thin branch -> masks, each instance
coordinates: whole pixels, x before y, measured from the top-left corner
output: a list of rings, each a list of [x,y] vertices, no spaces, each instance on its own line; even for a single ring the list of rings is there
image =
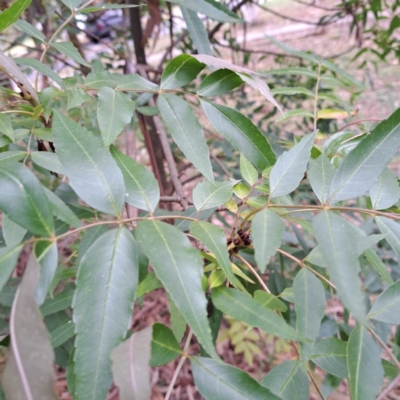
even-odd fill
[[[351,122],[345,125],[336,132],[339,132],[352,125],[364,122],[370,121],[377,122],[381,122],[382,120],[383,119],[371,118],[366,118],[368,119],[363,119]]]
[[[307,371],[308,375],[316,390],[320,396],[322,400],[326,400],[325,399],[315,380],[309,367],[307,367]]]
[[[251,264],[246,261],[243,257],[236,253],[233,255],[243,263],[245,264],[248,269],[252,272],[260,284],[260,285],[267,293],[271,293],[271,292],[268,288],[265,283],[257,272],[251,265]]]
[[[400,363],[389,348],[375,332],[372,328],[367,328],[368,331],[374,338],[379,344],[386,353],[388,356],[392,361],[398,370],[400,371]]]
[[[384,400],[388,397],[385,397],[394,389],[398,386],[400,385],[400,373],[387,387],[384,391],[382,391],[380,395],[377,398],[377,400]]]
[[[184,363],[188,357],[188,351],[193,334],[192,330],[189,331],[184,347],[183,352],[183,353],[175,370],[167,392],[165,398],[165,400],[169,400],[171,395],[174,388],[175,383],[178,377],[180,371]]]

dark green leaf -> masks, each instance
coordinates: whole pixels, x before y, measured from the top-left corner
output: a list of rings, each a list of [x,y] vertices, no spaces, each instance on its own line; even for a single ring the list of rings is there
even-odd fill
[[[152,327],[150,326],[142,330],[131,335],[131,337],[112,350],[111,356],[112,362],[112,369],[114,380],[119,389],[119,396],[121,400],[146,400],[150,399],[151,393],[150,375],[149,364],[151,353]]]
[[[40,151],[34,151],[30,153],[30,154],[32,161],[43,168],[56,173],[64,175],[65,173],[57,154],[49,152]]]
[[[205,54],[212,55],[211,46],[208,36],[207,31],[204,26],[202,21],[197,14],[197,12],[190,10],[183,6],[180,7],[180,8],[192,41],[195,49],[197,50],[199,54]]]
[[[179,310],[183,315],[199,341],[209,355],[216,355],[212,342],[211,333],[207,320],[206,305],[206,299],[201,285],[202,273],[202,260],[198,251],[191,247],[189,240],[180,230],[175,227],[156,220],[147,220],[139,223],[138,232],[138,240],[143,251],[149,259],[158,277]]]
[[[179,343],[182,339],[186,330],[187,326],[186,321],[184,317],[175,304],[169,295],[167,295],[168,302],[170,315],[170,321],[172,330],[175,337]]]
[[[400,108],[387,119],[381,122],[372,130],[370,134],[365,136],[359,143],[345,158],[334,175],[329,192],[329,201],[332,202],[354,198],[362,195],[367,191],[378,181],[379,177],[384,170],[387,164],[396,153],[400,145]]]
[[[38,284],[35,290],[35,297],[36,303],[40,306],[44,301],[54,276],[57,266],[58,262],[58,258],[57,243],[49,241],[40,241],[35,246],[35,254],[39,263],[41,267],[40,272],[40,276]]]
[[[368,315],[368,318],[383,322],[390,324],[400,324],[400,315],[399,311],[400,301],[400,279],[390,286],[382,293],[378,297],[373,304],[371,309]]]
[[[284,231],[285,231],[285,226],[283,222],[277,214],[271,210],[265,208],[255,215],[252,221],[252,235],[255,252],[255,257],[258,267],[261,272],[265,272],[267,264],[269,263],[270,258],[274,255],[281,244]]]
[[[0,133],[4,134],[14,142],[15,142],[14,130],[13,129],[10,115],[6,114],[0,113]]]
[[[54,330],[50,332],[51,342],[52,347],[55,348],[63,344],[70,339],[75,335],[74,331],[75,327],[72,321],[68,321],[68,322],[62,325]]]
[[[386,266],[378,255],[374,249],[370,248],[363,252],[364,255],[375,270],[382,278],[385,282],[389,285],[393,284],[394,282],[389,273]]]
[[[333,177],[335,173],[335,168],[330,162],[326,155],[322,153],[317,160],[311,162],[307,174],[309,180],[312,188],[315,194],[318,198],[321,204],[325,204],[327,198],[330,185]]]
[[[11,275],[15,268],[18,258],[23,246],[19,245],[13,248],[5,247],[1,247],[0,250],[0,292],[1,292],[11,276]]]
[[[266,388],[262,386],[245,372],[232,366],[210,358],[191,357],[191,366],[195,383],[201,395],[207,400],[220,400],[224,399],[241,400],[282,400],[281,398],[274,395]]]
[[[147,293],[159,288],[162,287],[162,284],[157,277],[154,272],[150,272],[146,277],[138,286],[137,293],[137,297],[140,297]]]
[[[335,376],[342,378],[347,378],[348,373],[347,366],[347,355],[346,351],[347,347],[347,343],[334,337],[331,337],[320,341],[316,343],[313,350],[313,354],[311,356],[311,360],[322,369]]]
[[[10,219],[7,214],[3,214],[2,219],[2,231],[6,245],[10,248],[14,247],[20,243],[27,232],[25,228],[23,228]]]
[[[370,336],[366,329],[360,325],[353,329],[348,341],[347,350],[347,362],[349,374],[349,381],[351,400],[375,400],[378,393],[383,382],[383,377],[384,373],[380,357],[381,349]]]
[[[203,14],[212,19],[217,21],[224,22],[241,22],[241,20],[236,14],[232,12],[225,6],[218,2],[214,0],[168,0],[169,2],[183,6],[189,9],[199,13]]]
[[[191,56],[186,54],[182,54],[170,61],[165,68],[162,75],[161,80],[161,87],[163,90],[168,89],[175,89],[183,86],[189,83],[195,79],[198,74],[205,66],[205,65],[201,63]]]
[[[375,217],[375,220],[381,232],[386,235],[386,239],[389,243],[392,248],[400,258],[400,224],[388,218],[384,217]]]
[[[126,94],[114,90],[114,89],[106,87],[101,87],[98,93],[99,103],[98,101],[97,116],[100,129],[103,139],[105,145],[108,146],[114,142],[114,141],[122,131],[126,125],[130,122],[133,114],[134,104]]]
[[[43,42],[47,41],[46,40],[46,39],[42,32],[38,30],[38,29],[28,22],[20,19],[21,20],[16,21],[15,26],[22,31],[27,34],[31,37],[33,37]]]
[[[117,78],[107,71],[102,71],[98,73],[89,73],[86,78],[85,82],[85,86],[88,88],[96,88],[109,87],[114,88],[117,84]]]
[[[172,331],[166,326],[159,323],[153,324],[153,337],[151,347],[151,356],[150,365],[153,367],[164,365],[170,362],[183,353]]]
[[[65,91],[67,91],[67,88],[64,83],[60,76],[56,73],[49,67],[38,60],[37,60],[33,58],[23,57],[19,57],[21,58],[14,58],[14,60],[17,64],[30,67],[43,74],[51,79],[55,82]]]
[[[126,90],[127,91],[159,91],[159,86],[145,79],[137,74],[127,74],[125,75],[116,75],[117,79],[117,84],[116,89],[122,91]]]
[[[276,311],[285,312],[287,311],[287,306],[280,300],[277,297],[270,293],[268,293],[262,290],[256,290],[254,293],[254,299],[258,301],[260,304],[269,309],[273,311],[278,310]]]
[[[16,22],[25,9],[30,5],[31,1],[32,0],[17,0],[12,4],[0,14],[0,32],[4,30],[9,26]]]
[[[275,164],[276,157],[271,147],[264,136],[252,122],[246,117],[235,110],[225,106],[201,100],[202,105],[207,117],[216,130],[227,139],[228,139],[236,150],[243,154],[258,168],[262,170]]]
[[[398,180],[394,173],[389,169],[385,168],[383,172],[378,179],[378,182],[373,185],[370,189],[369,192],[371,199],[373,208],[379,210],[388,208],[395,204],[400,198],[400,188]]]
[[[313,227],[331,279],[336,286],[339,297],[345,306],[354,316],[359,322],[366,322],[366,312],[364,298],[361,288],[361,282],[359,278],[359,266],[357,246],[355,239],[354,233],[348,225],[347,221],[332,212],[323,211],[313,220]]]
[[[185,155],[194,165],[209,181],[214,182],[213,173],[208,149],[202,128],[198,120],[189,104],[181,98],[171,94],[163,94],[158,97],[158,105],[163,120],[168,128],[176,143]]]
[[[278,197],[286,195],[295,190],[304,176],[304,172],[306,171],[307,163],[310,157],[310,152],[313,145],[316,132],[314,133],[303,137],[300,142],[296,144],[293,148],[279,156],[270,173],[270,198]]]
[[[26,156],[26,152],[22,151],[8,151],[0,153],[0,166],[6,165],[7,163],[11,162],[15,162],[20,160]]]
[[[243,80],[233,71],[223,68],[225,69],[219,69],[213,72],[206,77],[197,88],[197,94],[201,96],[218,96],[227,93],[243,84]]]
[[[57,154],[66,173],[70,181],[70,185],[81,198],[92,207],[109,214],[116,215],[120,215],[125,201],[125,187],[122,174],[108,150],[93,134],[79,124],[65,117],[56,111],[54,111],[53,132]]]
[[[285,339],[292,340],[299,340],[299,336],[295,330],[290,326],[280,317],[268,309],[264,307],[257,301],[247,294],[235,289],[224,287],[220,287],[212,290],[212,297],[213,303],[218,309],[236,319],[236,320],[244,322],[254,327],[258,327],[267,333],[272,334]]]
[[[126,202],[140,209],[147,210],[153,212],[158,204],[160,196],[160,191],[158,183],[154,176],[154,174],[144,166],[119,151],[112,145],[110,148],[111,153],[122,173],[125,182],[126,190]]]
[[[273,393],[285,400],[304,400],[309,398],[309,389],[308,378],[303,366],[299,360],[291,360],[289,361],[284,361],[267,373],[260,383],[267,388]]]
[[[235,283],[236,279],[232,271],[231,262],[229,258],[229,254],[227,248],[226,238],[223,229],[220,228],[210,223],[201,221],[194,221],[190,223],[190,234],[206,245],[207,249],[212,252],[217,260],[219,265],[230,282]]]
[[[36,235],[51,236],[54,230],[54,225],[52,217],[48,211],[50,207],[45,194],[41,185],[33,173],[26,167],[19,163],[10,163],[0,168],[0,185],[2,189],[2,194],[0,197],[0,209],[8,215],[12,220]]]
[[[82,258],[77,275],[77,286],[73,302],[73,319],[76,327],[75,352],[76,393],[78,398],[95,400],[105,398],[112,382],[110,353],[125,337],[131,321],[133,306],[138,279],[138,257],[133,236],[126,228],[118,228],[106,232],[93,243]]]
[[[83,65],[90,68],[91,67],[89,63],[85,60],[79,52],[77,48],[70,42],[55,42],[57,43],[52,43],[51,46],[58,50],[61,53],[72,59],[79,64]]]
[[[86,101],[90,99],[90,96],[85,92],[81,89],[77,88],[72,88],[72,89],[68,91],[67,108],[67,110],[72,109],[70,108],[78,107],[84,103]]]
[[[53,298],[48,299],[41,305],[40,310],[43,316],[45,316],[53,314],[70,307],[72,303],[73,295],[74,297],[75,290],[68,289],[56,294]]]
[[[58,400],[55,390],[56,379],[53,365],[54,361],[54,355],[49,341],[48,334],[39,311],[35,303],[34,292],[39,276],[39,265],[32,252],[21,283],[13,304],[10,320],[11,351],[8,356],[6,366],[2,378],[2,383],[7,399],[11,400],[22,399],[29,399]]]
[[[194,189],[192,194],[193,198],[193,202],[195,206],[197,211],[199,211],[214,208],[223,204],[231,198],[233,186],[238,182],[236,181],[232,181],[218,182],[212,183],[208,181],[203,181],[198,184]]]

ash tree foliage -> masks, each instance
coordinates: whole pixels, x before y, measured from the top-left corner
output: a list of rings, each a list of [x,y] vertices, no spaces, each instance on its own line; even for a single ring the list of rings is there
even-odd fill
[[[347,379],[351,400],[373,400],[400,372],[396,349],[400,340],[393,327],[400,324],[400,266],[399,182],[389,166],[400,146],[400,108],[369,130],[354,136],[349,132],[337,132],[326,139],[317,128],[318,121],[335,116],[334,109],[319,109],[323,82],[338,82],[349,90],[363,85],[336,65],[310,53],[302,53],[278,42],[281,49],[307,61],[310,69],[271,70],[266,76],[214,57],[199,12],[218,22],[240,22],[240,17],[216,1],[169,1],[180,6],[198,55],[182,54],[167,62],[158,82],[136,74],[124,74],[107,69],[98,61],[87,63],[72,43],[56,39],[66,26],[62,24],[50,40],[26,20],[18,19],[30,1],[18,0],[0,16],[1,30],[15,27],[44,46],[41,60],[0,55],[0,68],[19,89],[20,94],[11,88],[0,87],[9,105],[0,111],[0,208],[2,212],[2,241],[0,249],[0,289],[2,345],[9,348],[1,383],[6,399],[56,399],[54,363],[66,369],[69,392],[74,399],[103,400],[114,382],[122,399],[150,399],[150,367],[162,366],[176,359],[190,363],[196,388],[205,399],[308,399],[311,390],[322,396]],[[293,357],[271,368],[259,382],[244,371],[223,361],[214,344],[224,317],[286,343]],[[125,154],[121,136],[135,114],[150,112],[162,141],[177,207],[166,209],[167,193],[160,192],[159,181],[148,167]],[[300,116],[312,122],[296,133],[284,152],[252,118],[219,97],[238,95],[237,88],[257,90],[258,101],[282,111],[281,119]],[[133,306],[142,303],[144,294],[163,287],[169,299],[172,327],[157,323],[139,331],[131,330]],[[88,74],[62,78],[47,64],[45,55],[49,48],[90,69]],[[270,91],[266,83],[267,76],[307,74],[314,80],[314,90],[276,86]],[[177,157],[185,158],[202,176],[190,193],[180,182],[171,149]],[[312,96],[313,110],[283,110],[274,96],[300,93]],[[232,154],[236,171],[229,176],[212,160],[218,141]],[[98,10],[89,3],[63,0],[73,16]],[[13,273],[21,253],[28,255],[24,274]],[[58,253],[67,239],[75,252],[68,258]],[[49,85],[38,92],[36,75],[47,77]],[[97,109],[93,118],[82,118],[84,107]],[[192,341],[200,343],[201,353],[187,352]],[[339,314],[330,312],[327,303],[343,305]],[[131,207],[141,210],[134,218],[125,211]],[[314,378],[317,370],[325,377],[322,385]],[[213,131],[211,140],[203,127]]]

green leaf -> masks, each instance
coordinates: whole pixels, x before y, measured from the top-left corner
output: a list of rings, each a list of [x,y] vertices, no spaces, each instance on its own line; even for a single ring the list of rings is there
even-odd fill
[[[386,266],[378,255],[374,249],[370,248],[363,252],[364,255],[375,270],[382,278],[385,282],[389,285],[393,284],[394,282],[389,273]]]
[[[180,342],[182,339],[186,330],[187,326],[186,321],[184,317],[175,304],[169,295],[167,295],[168,302],[170,315],[170,320],[172,331],[177,341]]]
[[[193,198],[193,202],[195,206],[197,211],[209,209],[219,206],[223,204],[231,198],[233,187],[238,181],[230,181],[218,182],[212,183],[208,181],[204,181],[197,184],[192,193]]]
[[[311,91],[305,88],[301,87],[279,87],[281,88],[276,88],[271,90],[271,94],[275,95],[277,94],[286,95],[290,95],[303,94],[309,96],[314,97],[314,93]]]
[[[74,213],[58,196],[45,187],[43,187],[47,198],[51,206],[52,212],[57,218],[65,222],[71,226],[77,228],[81,227],[82,223]]]
[[[125,341],[113,350],[111,354],[112,364],[112,369],[114,380],[119,389],[119,395],[121,400],[146,400],[150,399],[151,391],[149,363],[151,354],[152,325],[142,330],[133,334]]]
[[[103,139],[105,145],[107,146],[111,145],[125,127],[131,120],[135,106],[126,94],[119,92],[107,87],[102,87],[98,93],[99,103],[98,101],[97,116],[100,129]]]
[[[166,326],[160,323],[155,323],[153,326],[153,337],[151,345],[151,355],[150,366],[155,367],[167,364],[183,353],[172,331]]]
[[[7,399],[52,399],[57,400],[58,397],[55,392],[56,379],[53,365],[54,361],[54,355],[49,341],[48,334],[39,311],[35,304],[34,291],[39,277],[39,265],[32,252],[28,264],[13,303],[10,319],[11,350],[8,356],[5,369],[2,376],[2,383]]]
[[[88,94],[81,89],[79,88],[72,88],[72,89],[68,91],[67,107],[67,111],[68,110],[72,108],[81,106],[83,103],[91,98]]]
[[[117,84],[117,78],[107,71],[102,71],[98,73],[89,73],[86,78],[85,81],[85,87],[88,88],[93,88],[98,89],[104,87],[109,87],[114,88]]]
[[[292,117],[298,117],[296,116],[304,117],[308,117],[312,118],[315,116],[310,111],[301,109],[297,109],[293,110],[285,111],[284,115],[280,117],[275,121],[278,122],[284,121]]]
[[[314,134],[306,135],[293,148],[288,151],[286,151],[280,156],[278,158],[270,173],[270,198],[283,196],[292,192],[297,188],[304,176],[304,172],[306,171],[307,163],[310,157],[310,152],[313,145],[316,132],[312,133]]]
[[[281,398],[274,395],[266,388],[262,386],[245,372],[232,366],[210,358],[191,357],[191,365],[195,383],[201,395],[207,400],[233,399],[236,400],[282,400]]]
[[[69,357],[66,370],[66,374],[68,390],[71,395],[73,399],[76,399],[76,376],[74,372],[75,364],[74,359],[74,355],[75,349],[72,349],[72,350]]]
[[[80,6],[82,2],[82,0],[61,0],[66,6],[72,10],[73,10]]]
[[[269,309],[273,311],[278,310],[276,311],[285,312],[287,311],[287,306],[280,300],[277,297],[270,293],[268,293],[262,290],[256,290],[254,293],[254,299],[258,301],[260,304]]]
[[[242,153],[240,156],[240,171],[243,178],[252,186],[258,181],[258,173],[256,169],[253,166],[246,158]]]
[[[378,181],[379,177],[384,170],[387,164],[393,157],[396,153],[400,144],[400,108],[387,119],[381,122],[372,130],[370,134],[365,136],[353,150],[348,154],[340,165],[333,178],[329,192],[329,201],[332,203],[357,197],[362,195],[367,191]]]
[[[12,162],[16,162],[20,160],[26,156],[26,152],[24,151],[8,151],[0,153],[0,166],[6,165],[7,163]]]
[[[54,330],[50,332],[51,342],[52,347],[55,348],[60,346],[73,337],[74,337],[75,333],[74,331],[75,327],[72,321],[68,321],[68,322],[60,326]]]
[[[64,83],[60,76],[56,73],[49,67],[38,60],[37,60],[33,58],[23,57],[19,57],[21,58],[15,58],[13,59],[17,64],[30,67],[48,77],[58,84],[64,91],[67,91],[67,88]]]
[[[154,272],[150,272],[146,277],[139,285],[137,291],[137,296],[138,298],[144,295],[145,294],[150,292],[158,288],[162,287],[162,284],[156,276]]]
[[[268,264],[270,259],[277,251],[281,244],[283,235],[285,230],[285,225],[279,216],[270,209],[264,208],[253,217],[252,224],[252,235],[255,254],[255,258],[258,267],[261,272],[265,272],[267,264]]]
[[[139,223],[138,232],[138,240],[144,253],[149,259],[159,279],[184,317],[196,336],[200,343],[210,355],[216,356],[207,319],[206,306],[207,302],[201,284],[203,263],[199,253],[191,246],[188,238],[178,228],[156,220],[147,220]]]
[[[228,139],[235,149],[246,156],[258,169],[262,170],[275,164],[276,157],[270,145],[266,139],[256,126],[246,117],[237,111],[225,106],[203,100],[200,100],[207,117],[218,133]]]
[[[209,40],[207,32],[204,26],[202,21],[197,14],[197,12],[191,10],[181,5],[180,9],[188,30],[195,49],[197,50],[199,54],[205,54],[212,55],[211,44]]]
[[[118,228],[106,232],[93,243],[82,258],[77,275],[77,286],[73,302],[73,319],[76,327],[75,352],[76,393],[78,398],[95,400],[105,398],[112,382],[110,353],[125,337],[131,321],[133,306],[138,279],[138,257],[133,236],[126,228]]]
[[[153,92],[159,91],[159,86],[152,82],[151,82],[137,74],[130,74],[122,75],[118,74],[120,75],[115,75],[117,79],[117,84],[116,89],[122,91],[126,90],[127,91],[133,91],[133,92],[137,91],[141,92],[142,91],[155,91]]]
[[[10,248],[14,247],[20,243],[27,232],[25,228],[23,228],[10,219],[7,214],[3,214],[2,219],[2,231],[6,245]]]
[[[381,349],[370,336],[364,327],[360,325],[353,329],[348,341],[347,350],[347,362],[349,374],[349,381],[351,400],[374,400],[379,392],[383,381],[383,377],[384,373],[380,357]]]
[[[65,173],[62,166],[57,154],[49,152],[40,151],[34,151],[30,153],[33,162],[45,169],[64,175]]]
[[[16,223],[36,235],[47,236],[51,236],[54,231],[54,223],[51,215],[48,211],[50,207],[41,185],[33,173],[26,167],[19,163],[9,163],[0,168],[0,185],[2,189],[2,194],[0,197],[0,209],[10,217]]]
[[[192,221],[190,224],[190,232],[193,236],[204,244],[214,255],[219,265],[229,281],[234,284],[237,281],[232,271],[231,264],[227,247],[226,238],[223,229],[207,222],[199,221]]]
[[[319,246],[323,255],[332,282],[336,285],[338,294],[343,304],[353,315],[360,322],[366,322],[366,313],[364,297],[361,288],[361,282],[359,278],[359,266],[357,246],[353,232],[348,225],[346,220],[332,212],[323,211],[313,220],[313,226]]]
[[[292,75],[305,76],[317,79],[318,78],[318,74],[314,71],[310,69],[306,68],[296,67],[284,67],[286,68],[273,69],[266,72],[267,75]]]
[[[347,343],[334,337],[331,337],[320,341],[315,344],[311,358],[311,360],[323,370],[335,376],[342,378],[347,378],[348,373],[347,366]]]
[[[218,96],[227,93],[243,84],[243,80],[233,71],[229,69],[223,68],[215,71],[208,75],[200,84],[197,88],[197,94],[201,96],[211,97],[212,96]]]
[[[400,279],[390,286],[382,293],[379,296],[374,302],[370,311],[368,314],[368,318],[383,322],[390,324],[400,324],[399,306],[400,304]]]
[[[319,334],[322,319],[324,315],[326,300],[324,287],[318,278],[304,267],[296,276],[293,283],[294,301],[296,313],[296,327],[298,332],[304,337],[314,342]],[[313,347],[312,343],[302,343],[300,353],[303,362],[307,362],[312,352]]]
[[[384,217],[375,217],[375,220],[381,232],[386,235],[386,239],[396,254],[400,257],[400,224],[388,218]]]
[[[243,182],[238,182],[233,188],[233,192],[238,198],[243,200],[244,199],[250,194],[250,188],[247,184]]]
[[[400,198],[400,188],[398,180],[396,175],[389,169],[385,168],[383,172],[379,177],[377,182],[370,188],[369,192],[373,208],[379,210],[388,208],[395,204]]]
[[[321,154],[316,160],[310,162],[310,165],[307,174],[308,179],[315,194],[318,198],[321,204],[325,204],[328,196],[329,187],[335,173],[335,169],[328,159],[325,154]]]
[[[292,360],[288,361],[284,361],[267,373],[260,383],[267,388],[273,393],[285,400],[304,400],[309,398],[309,387],[307,374],[299,360]]]
[[[79,52],[77,48],[70,42],[58,42],[54,43],[54,42],[50,44],[53,47],[61,53],[72,59],[79,64],[83,65],[87,67],[91,68],[91,66],[82,56]]]
[[[0,132],[8,137],[14,142],[15,142],[14,130],[13,130],[11,118],[9,114],[0,113]]]
[[[18,29],[22,31],[31,37],[33,37],[43,42],[47,41],[46,40],[46,39],[42,32],[38,30],[38,29],[28,22],[21,19],[17,21],[16,20],[15,25]]]
[[[89,13],[113,9],[121,9],[139,7],[142,5],[135,5],[127,4],[129,5],[123,4],[112,4],[104,3],[106,4],[101,4],[97,6],[92,7],[88,7],[84,9],[80,10],[80,13]],[[81,0],[77,0],[80,2],[79,5],[81,2]]]
[[[299,334],[280,317],[273,312],[263,306],[257,301],[247,294],[236,289],[224,287],[219,287],[212,290],[212,298],[214,306],[237,320],[244,322],[254,327],[258,327],[267,333],[272,334],[284,339],[293,340],[299,340]]]
[[[160,191],[158,183],[154,176],[154,174],[143,165],[139,164],[133,159],[120,152],[113,146],[110,147],[111,154],[116,162],[122,173],[126,187],[126,202],[140,209],[147,210],[153,212],[158,204],[160,197]]]
[[[213,20],[221,22],[240,22],[242,21],[236,14],[232,12],[225,6],[218,2],[214,0],[168,0],[169,2],[183,6],[189,9],[194,11],[205,15]]]
[[[52,298],[47,299],[41,306],[40,309],[41,312],[44,317],[58,312],[70,307],[71,306],[75,290],[68,289],[58,293]]]
[[[219,58],[217,58],[207,55],[193,55],[197,60],[215,68],[224,68],[229,69],[236,72],[237,75],[245,82],[261,93],[265,98],[269,101],[282,112],[281,108],[272,95],[268,86],[264,80],[263,76],[249,69],[232,64]]]
[[[178,146],[189,160],[209,181],[214,182],[213,173],[208,149],[202,128],[190,105],[186,101],[181,98],[171,94],[163,94],[158,97],[158,106],[163,120]]]
[[[79,124],[65,117],[56,111],[54,111],[53,132],[57,154],[75,192],[89,205],[103,212],[114,215],[120,215],[125,201],[125,187],[122,174],[108,150],[101,143],[93,134]]]
[[[30,4],[32,0],[17,0],[12,4],[0,14],[0,32],[4,30],[9,26],[16,22],[17,21],[19,17]]]
[[[170,61],[165,68],[162,74],[161,81],[161,89],[175,89],[183,86],[189,83],[195,79],[198,74],[205,66],[205,65],[201,63],[191,56],[186,54],[182,54]]]
[[[15,268],[18,258],[23,246],[22,245],[18,245],[12,248],[8,247],[1,247],[0,250],[0,293],[10,278]],[[4,219],[4,214],[3,217]]]

